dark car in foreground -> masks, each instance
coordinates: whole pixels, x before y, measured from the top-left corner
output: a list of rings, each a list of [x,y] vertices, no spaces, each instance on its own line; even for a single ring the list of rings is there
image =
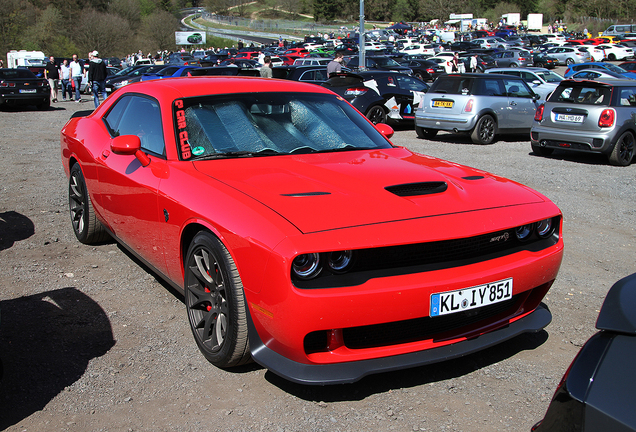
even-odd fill
[[[571,80],[563,80],[544,104],[540,105],[536,112],[530,135],[533,152],[538,155],[549,156],[556,150],[594,153],[606,156],[612,165],[627,166],[633,161],[635,149],[636,125],[634,121],[636,110],[636,82],[632,80],[583,81]]]
[[[368,71],[353,73],[341,73],[329,79],[322,85],[343,97],[374,123],[395,123],[405,121],[412,122],[414,118],[414,113],[423,96],[428,90],[429,86],[417,78],[396,72],[382,71]]]
[[[545,415],[544,419],[532,428],[532,432],[636,432],[636,371],[634,367],[636,360],[636,273],[617,281],[609,291],[602,306],[595,326],[599,331],[585,343],[565,373],[559,384]]]
[[[135,83],[120,89],[89,114],[71,118],[60,132],[60,150],[67,186],[70,228],[81,243],[94,245],[113,237],[150,270],[183,295],[184,312],[199,350],[214,366],[231,369],[253,361],[288,380],[304,384],[323,385],[358,381],[367,375],[456,359],[524,334],[539,331],[551,322],[551,311],[541,302],[556,279],[563,255],[562,215],[558,207],[542,194],[516,182],[479,170],[413,152],[388,141],[394,130],[386,124],[374,125],[341,97],[320,86],[279,79],[244,77],[192,77]],[[171,342],[159,331],[156,344]]]
[[[50,89],[47,79],[36,77],[34,73],[25,68],[4,68],[0,70],[0,107],[6,105],[35,105],[40,109],[46,109],[50,107]]]

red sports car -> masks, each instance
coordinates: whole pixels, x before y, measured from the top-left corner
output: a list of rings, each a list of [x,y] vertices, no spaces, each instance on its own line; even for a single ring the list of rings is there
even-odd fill
[[[548,198],[522,185],[488,173],[413,152],[390,144],[391,128],[381,124],[376,127],[343,99],[320,86],[282,80],[247,77],[188,77],[135,83],[118,90],[90,115],[70,119],[61,132],[61,155],[67,176],[72,227],[79,241],[88,244],[113,237],[184,294],[187,314],[195,340],[204,356],[217,367],[232,367],[253,360],[289,380],[309,384],[351,383],[369,374],[441,361],[480,350],[525,332],[537,332],[551,321],[551,313],[541,302],[556,277],[562,259],[561,212]]]

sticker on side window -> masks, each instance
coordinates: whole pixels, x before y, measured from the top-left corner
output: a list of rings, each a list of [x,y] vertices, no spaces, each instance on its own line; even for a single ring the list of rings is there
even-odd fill
[[[192,153],[190,145],[188,139],[188,134],[186,130],[187,124],[185,114],[183,101],[179,99],[174,101],[175,113],[175,122],[177,126],[179,146],[182,159],[189,159],[192,157]]]

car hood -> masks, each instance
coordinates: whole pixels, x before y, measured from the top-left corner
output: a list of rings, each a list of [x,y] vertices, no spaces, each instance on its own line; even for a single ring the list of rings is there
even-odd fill
[[[307,233],[404,220],[543,202],[546,198],[526,187],[487,173],[442,160],[413,153],[403,147],[380,150],[232,159],[194,162],[195,169],[255,199],[286,219],[303,233]]]

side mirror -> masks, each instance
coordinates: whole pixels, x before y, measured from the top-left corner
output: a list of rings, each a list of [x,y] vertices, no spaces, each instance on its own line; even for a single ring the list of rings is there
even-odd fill
[[[119,155],[134,155],[139,161],[143,167],[148,166],[150,162],[150,158],[141,149],[141,145],[140,138],[135,135],[122,135],[112,139],[110,146],[112,152]]]
[[[394,131],[392,127],[384,123],[379,123],[375,125],[376,129],[386,138],[389,139],[394,135]]]

